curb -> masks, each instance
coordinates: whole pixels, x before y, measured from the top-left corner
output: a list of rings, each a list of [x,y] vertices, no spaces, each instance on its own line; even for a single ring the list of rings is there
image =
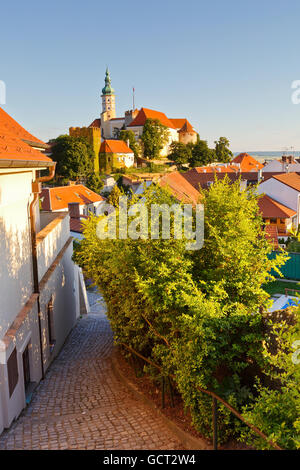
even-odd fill
[[[123,374],[119,367],[118,361],[116,357],[116,351],[114,350],[112,357],[112,367],[113,371],[118,378],[131,390],[136,397],[149,407],[155,412],[157,416],[161,418],[168,429],[180,440],[184,447],[188,450],[212,450],[212,446],[210,445],[203,439],[192,436],[190,434],[183,430],[172,421],[163,414],[161,410],[157,407],[155,403],[147,397],[126,377]]]

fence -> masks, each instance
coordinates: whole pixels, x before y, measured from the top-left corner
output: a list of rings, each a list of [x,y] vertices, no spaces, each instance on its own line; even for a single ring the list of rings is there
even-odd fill
[[[207,390],[200,387],[196,385],[195,391],[209,395],[212,399],[212,418],[213,440],[213,449],[218,451],[218,427],[217,423],[218,415],[218,402],[222,403],[227,409],[254,432],[254,433],[258,435],[270,445],[273,449],[278,450],[283,450],[279,445],[274,442],[254,425],[246,421],[244,417],[235,409],[228,403],[222,398],[212,391]],[[162,368],[129,346],[124,343],[119,344],[124,347],[129,351],[147,363],[151,365],[157,369],[161,372]],[[165,381],[163,379],[162,388],[162,393],[164,397]],[[176,377],[171,374],[167,379],[173,379],[176,383]],[[164,398],[161,399],[164,404]]]
[[[285,265],[280,268],[280,270],[285,278],[293,280],[297,280],[300,281],[300,253],[295,253],[291,252],[293,253],[288,253],[289,257],[289,258],[285,264]],[[270,259],[274,259],[276,256],[277,251],[273,251],[269,256]],[[278,274],[272,270],[271,274],[278,278]]]

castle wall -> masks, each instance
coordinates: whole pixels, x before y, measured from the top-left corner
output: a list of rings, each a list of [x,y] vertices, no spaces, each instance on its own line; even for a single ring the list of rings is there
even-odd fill
[[[99,154],[101,142],[101,132],[100,128],[92,127],[70,127],[69,130],[69,134],[70,136],[79,137],[85,137],[93,147],[95,155],[94,166],[94,170],[97,174],[99,171]]]

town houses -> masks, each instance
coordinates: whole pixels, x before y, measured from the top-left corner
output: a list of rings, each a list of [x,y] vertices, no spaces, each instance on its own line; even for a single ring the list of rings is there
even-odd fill
[[[89,156],[93,175],[76,175],[75,179],[61,177],[56,168],[60,162],[53,159],[53,142],[47,144],[30,133],[0,108],[0,295],[0,433],[9,428],[31,401],[38,384],[43,380],[82,315],[87,317],[90,309],[86,287],[91,281],[73,260],[73,241],[86,241],[85,225],[96,217],[109,215],[107,202],[113,203],[113,195],[124,191],[128,196],[143,201],[147,188],[164,188],[176,203],[189,204],[196,214],[203,198],[203,190],[209,192],[217,181],[226,180],[229,184],[238,183],[242,192],[252,187],[258,196],[257,215],[261,215],[259,231],[271,244],[272,255],[286,249],[289,241],[297,232],[300,221],[300,173],[297,160],[290,156],[264,163],[244,152],[224,161],[212,161],[199,166],[187,162],[184,166],[168,160],[170,149],[174,143],[182,144],[183,148],[193,148],[199,140],[199,136],[186,118],[169,118],[162,112],[143,107],[126,112],[124,117],[116,118],[115,95],[107,69],[102,94],[102,113],[87,128],[69,127],[69,138],[79,139],[94,150]],[[135,143],[139,143],[147,120],[156,120],[168,130],[168,138],[161,150],[159,165],[152,167],[154,161],[136,157],[134,145],[129,138],[125,141],[120,138],[120,131],[132,131]],[[91,189],[89,181],[101,183],[97,188]],[[111,220],[97,218],[105,222]]]
[[[32,135],[0,108],[0,280],[0,433],[16,419],[29,401],[33,392],[61,348],[81,313],[85,311],[85,287],[81,271],[72,261],[73,246],[68,211],[52,212],[40,212],[39,202],[42,186],[53,178],[55,173],[55,163],[45,153],[47,147],[43,142]]]

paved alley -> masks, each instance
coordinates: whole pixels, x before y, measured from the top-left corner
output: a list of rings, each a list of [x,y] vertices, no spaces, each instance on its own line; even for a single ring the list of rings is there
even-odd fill
[[[8,431],[4,431],[0,437],[0,449],[170,449],[182,449],[182,445],[166,427],[162,420],[158,417],[143,403],[136,400],[129,390],[116,378],[111,368],[112,334],[105,313],[105,305],[100,303],[98,294],[90,292],[91,313],[80,320],[70,335],[62,351],[49,368],[45,378],[36,390],[30,404]]]

